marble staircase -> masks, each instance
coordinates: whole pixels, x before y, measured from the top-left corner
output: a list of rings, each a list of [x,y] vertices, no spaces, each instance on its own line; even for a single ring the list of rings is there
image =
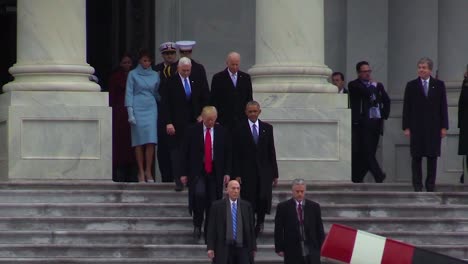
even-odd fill
[[[202,241],[194,241],[191,236],[192,229],[190,217],[187,210],[187,192],[174,193],[172,184],[126,184],[107,182],[13,182],[0,184],[0,263],[64,263],[134,263],[138,264],[193,263],[209,263]],[[322,182],[310,184],[308,188],[308,197],[320,203],[326,230],[333,223],[339,223],[403,241],[459,258],[468,259],[468,185],[439,185],[437,193],[413,193],[409,184],[342,184]],[[258,240],[259,247],[256,263],[281,263],[281,259],[273,253],[273,227],[274,207],[273,214],[266,219],[265,232]],[[279,201],[290,198],[290,188],[288,183],[281,183],[274,191],[274,205]]]

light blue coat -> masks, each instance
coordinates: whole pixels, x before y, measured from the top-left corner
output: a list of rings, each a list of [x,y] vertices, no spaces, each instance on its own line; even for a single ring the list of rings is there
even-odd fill
[[[125,107],[133,107],[133,113],[136,120],[136,125],[131,125],[131,134],[132,146],[137,146],[152,143],[157,144],[157,119],[158,115],[157,108],[157,102],[159,99],[159,93],[158,93],[160,81],[159,74],[151,69],[152,68],[145,69],[139,64],[135,69],[129,72],[126,85]]]

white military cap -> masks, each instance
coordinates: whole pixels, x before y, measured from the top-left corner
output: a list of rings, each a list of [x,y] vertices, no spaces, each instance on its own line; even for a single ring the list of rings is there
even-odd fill
[[[178,41],[177,40],[176,45],[178,49],[183,51],[192,50],[194,45],[197,43],[194,41],[185,40],[183,41]]]

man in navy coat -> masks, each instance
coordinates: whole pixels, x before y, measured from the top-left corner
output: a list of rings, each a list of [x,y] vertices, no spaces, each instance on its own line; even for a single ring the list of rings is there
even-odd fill
[[[422,170],[421,165],[423,156],[427,158],[427,177],[425,183],[426,191],[433,192],[435,187],[437,164],[437,157],[440,156],[441,146],[441,139],[446,136],[448,128],[448,113],[446,91],[444,82],[433,78],[431,75],[433,67],[433,63],[431,59],[427,58],[422,58],[417,62],[418,72],[418,78],[407,83],[405,90],[403,110],[402,126],[405,136],[410,137],[410,148],[412,159],[412,181],[415,192],[421,192],[423,187],[422,180]]]

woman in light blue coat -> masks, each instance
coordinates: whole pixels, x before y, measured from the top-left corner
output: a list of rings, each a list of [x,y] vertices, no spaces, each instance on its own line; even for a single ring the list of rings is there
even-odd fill
[[[128,120],[131,126],[131,135],[132,147],[135,147],[135,153],[138,166],[138,178],[139,182],[155,182],[152,173],[152,167],[155,151],[155,146],[157,143],[157,104],[159,97],[158,93],[160,81],[159,74],[151,69],[152,58],[149,52],[142,50],[139,54],[139,64],[135,69],[129,72],[127,80],[126,89],[125,103],[128,113]]]

